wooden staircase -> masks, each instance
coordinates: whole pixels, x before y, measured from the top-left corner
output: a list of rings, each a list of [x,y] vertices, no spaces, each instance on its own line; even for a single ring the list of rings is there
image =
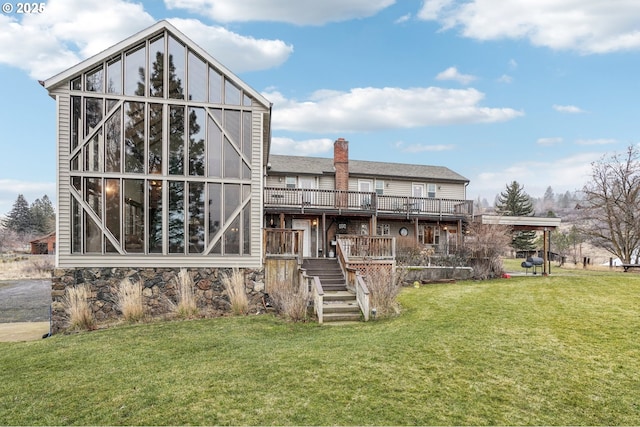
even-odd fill
[[[361,311],[358,305],[355,294],[347,289],[345,278],[336,258],[307,258],[303,260],[302,268],[305,269],[308,276],[318,276],[324,292],[323,305],[323,322],[331,322],[361,321]]]

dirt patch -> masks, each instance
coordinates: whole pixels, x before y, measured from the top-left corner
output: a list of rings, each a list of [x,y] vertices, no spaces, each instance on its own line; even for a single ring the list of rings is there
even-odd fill
[[[42,339],[49,331],[49,322],[21,322],[19,323],[0,323],[0,342],[32,341]]]

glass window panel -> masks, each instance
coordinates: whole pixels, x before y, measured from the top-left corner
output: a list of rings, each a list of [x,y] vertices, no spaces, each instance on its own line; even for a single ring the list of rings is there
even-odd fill
[[[216,119],[218,123],[222,124],[223,122],[222,109],[212,109],[208,110],[210,111],[215,119]]]
[[[169,37],[169,98],[176,99],[184,99],[185,71],[185,64],[186,54],[185,47],[175,39],[173,37]]]
[[[76,197],[71,197],[71,253],[82,253],[82,213],[80,205],[75,198]]]
[[[77,176],[73,176],[72,178],[71,176],[71,181],[72,185],[77,191],[81,193],[82,191],[82,178]]]
[[[136,173],[144,173],[145,145],[145,107],[144,103],[138,102],[125,102],[124,116],[125,134],[125,158],[124,160],[125,172]]]
[[[102,129],[100,129],[88,143],[85,149],[85,171],[100,172],[102,171],[103,159],[103,148],[104,144],[103,135]]]
[[[188,99],[192,101],[207,101],[207,96],[206,77],[207,67],[204,61],[191,51],[188,51],[188,95],[189,93]]]
[[[224,238],[224,251],[225,255],[230,254],[240,254],[240,218],[238,215],[233,221],[229,228],[225,231]]]
[[[148,122],[149,128],[148,132],[149,146],[149,157],[148,174],[162,174],[162,147],[163,119],[162,115],[163,111],[163,104],[149,104],[149,118]]]
[[[136,50],[130,52],[125,55],[124,80],[125,95],[132,95],[145,96],[146,64],[146,48],[142,46]]]
[[[122,94],[122,64],[120,58],[108,63],[107,70],[107,87],[106,89],[107,93]]]
[[[85,244],[85,253],[102,253],[102,233],[100,229],[91,218],[88,213],[85,213],[85,236],[84,240]]]
[[[224,141],[224,178],[240,178],[240,156],[229,140],[225,136]]]
[[[164,97],[164,36],[152,41],[149,46],[150,53],[149,58],[149,68],[150,72],[149,81],[149,86],[150,96],[155,97]]]
[[[250,248],[251,240],[251,203],[249,202],[245,207],[242,214],[243,222],[242,230],[243,244],[243,249],[242,253],[245,255],[251,255],[251,246]]]
[[[81,90],[82,87],[81,82],[81,77],[78,77],[72,80],[71,81],[71,90]]]
[[[93,92],[103,92],[103,69],[104,68],[100,67],[87,73],[85,77],[85,90]]]
[[[105,179],[105,223],[106,227],[119,243],[121,233],[120,229],[121,223],[120,194],[120,179]],[[106,238],[105,243],[106,252],[118,252],[115,247],[114,248]]]
[[[163,247],[163,232],[162,213],[163,209],[162,202],[162,181],[158,180],[149,180],[148,206],[149,216],[148,249],[149,253],[162,253]]]
[[[141,180],[123,179],[124,203],[124,248],[127,252],[134,253],[140,253],[144,252],[144,227],[145,223],[144,208],[144,181]]]
[[[222,76],[215,68],[209,67],[209,102],[214,103],[221,104],[222,86]]]
[[[225,104],[232,105],[240,105],[241,93],[240,89],[231,82],[225,79]]]
[[[221,228],[222,222],[222,184],[216,183],[208,183],[209,209],[209,242],[213,241],[215,236]]]
[[[71,141],[70,147],[72,152],[79,145],[80,134],[82,127],[82,114],[81,97],[73,96],[71,100]]]
[[[70,163],[70,170],[73,171],[79,171],[80,169],[80,158],[81,152],[80,152],[73,157]]]
[[[204,249],[205,226],[204,219],[204,183],[198,183],[192,182],[188,184],[189,192],[189,253],[202,253]]]
[[[204,152],[205,144],[205,112],[203,108],[189,108],[189,175],[203,176],[204,174],[205,150]]]
[[[97,216],[101,218],[102,214],[102,183],[100,178],[85,178],[85,196],[84,194],[85,201]]]
[[[244,92],[243,95],[243,106],[251,106],[252,104],[252,98],[246,94]]]
[[[185,107],[181,106],[169,106],[169,175],[184,175],[185,140],[185,130],[184,121]]]
[[[241,141],[240,136],[241,122],[240,124],[241,115],[240,111],[234,110],[225,110],[224,115],[224,127],[230,139],[236,144],[240,147]]]
[[[251,179],[251,170],[247,164],[243,161],[242,164],[242,178],[245,179]]]
[[[211,252],[211,254],[215,254],[219,255],[222,254],[222,240],[224,239],[219,239],[214,246]]]
[[[117,105],[118,101],[119,100],[111,99],[107,99],[106,102],[106,109],[105,113],[107,116],[116,105]]]
[[[242,140],[242,151],[245,156],[250,160],[252,156],[252,112],[243,112],[243,120],[242,127],[243,125]]]
[[[229,221],[232,214],[240,205],[240,185],[236,184],[224,184],[224,210],[225,224]]]
[[[207,141],[208,149],[207,147],[208,163],[208,175],[212,177],[222,177],[222,161],[221,163],[222,155],[222,132],[221,130],[211,117],[208,118]]]
[[[105,172],[114,172],[118,173],[121,172],[121,150],[122,138],[121,109],[119,108],[105,123],[106,140],[105,151]]]
[[[88,137],[96,127],[103,117],[103,100],[98,98],[85,98],[85,130],[84,137]]]
[[[185,215],[184,202],[184,183],[180,182],[170,181],[168,184],[168,202],[169,206],[168,213],[168,225],[169,253],[184,253],[185,249],[184,243],[185,241],[185,229],[184,219]]]

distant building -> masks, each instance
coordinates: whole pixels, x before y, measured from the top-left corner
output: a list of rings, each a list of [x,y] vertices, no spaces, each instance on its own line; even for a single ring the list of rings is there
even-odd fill
[[[56,233],[52,231],[52,233],[30,242],[30,250],[31,254],[36,255],[48,254],[49,255],[55,254],[56,250]]]

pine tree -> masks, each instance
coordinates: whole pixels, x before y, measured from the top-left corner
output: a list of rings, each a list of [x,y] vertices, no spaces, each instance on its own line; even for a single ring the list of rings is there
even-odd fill
[[[4,226],[8,229],[20,235],[23,235],[32,232],[32,219],[29,204],[22,194],[19,194],[10,212],[7,216],[4,222]]]
[[[506,216],[532,216],[534,212],[533,204],[529,195],[524,191],[524,187],[520,185],[516,180],[507,185],[505,191],[500,193],[496,202],[496,209],[497,213]],[[529,251],[535,249],[535,239],[536,235],[534,231],[516,231],[512,241],[512,246],[517,250]]]
[[[52,204],[47,195],[44,195],[42,199],[36,199],[30,208],[31,220],[31,225],[32,231],[41,234],[47,234],[55,230],[55,212]]]

